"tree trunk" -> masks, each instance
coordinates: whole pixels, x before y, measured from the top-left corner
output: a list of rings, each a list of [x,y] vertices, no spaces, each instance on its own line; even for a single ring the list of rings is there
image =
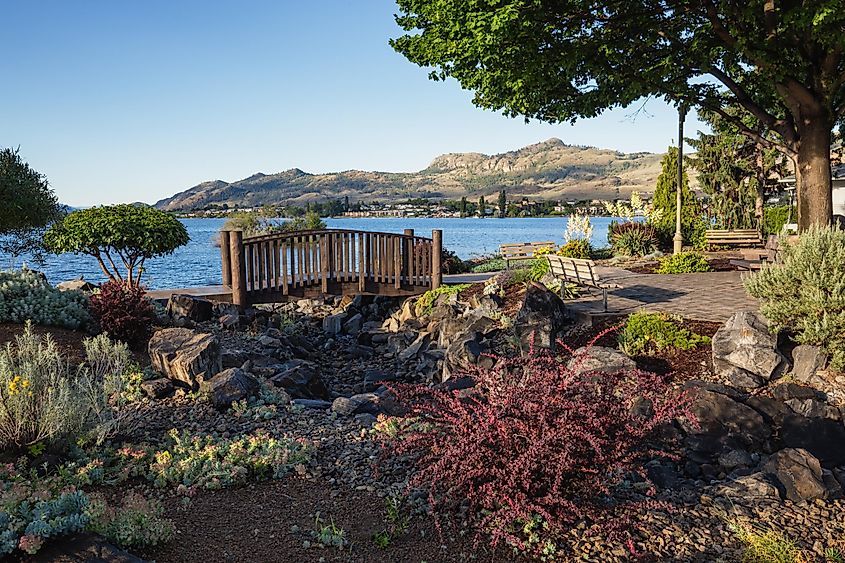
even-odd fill
[[[765,215],[764,208],[764,201],[767,181],[763,148],[758,145],[756,148],[756,179],[755,202],[755,226],[761,233],[763,232]]]
[[[830,150],[831,145],[830,141],[832,126],[828,119],[820,116],[805,116],[799,123],[800,142],[796,162],[796,175],[798,222],[799,229],[803,230],[813,225],[826,225],[832,222],[832,194]]]

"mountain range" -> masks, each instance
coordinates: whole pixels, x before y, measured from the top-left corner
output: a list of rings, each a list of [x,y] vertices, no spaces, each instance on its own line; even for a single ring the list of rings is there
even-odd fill
[[[569,145],[558,139],[554,138],[510,152],[492,155],[477,153],[451,153],[437,156],[425,170],[403,173],[353,170],[333,173],[311,174],[296,168],[273,174],[258,173],[233,183],[217,180],[204,182],[156,203],[156,207],[170,211],[185,211],[203,208],[210,204],[226,204],[230,206],[253,207],[268,204],[298,205],[348,196],[351,201],[397,201],[412,198],[451,199],[488,197],[505,188],[511,201],[524,196],[531,199],[566,200],[627,198],[633,190],[651,194],[661,169],[661,153],[623,153],[611,150]]]

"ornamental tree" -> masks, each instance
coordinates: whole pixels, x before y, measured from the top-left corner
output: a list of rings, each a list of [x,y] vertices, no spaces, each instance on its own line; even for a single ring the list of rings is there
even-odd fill
[[[3,204],[0,208],[0,250],[15,257],[28,253],[38,258],[41,247],[41,236],[45,227],[51,222],[61,217],[61,208],[54,193],[44,176],[33,169],[21,159],[18,150],[7,148],[0,151],[0,200]]]
[[[122,204],[110,206],[100,206],[73,212],[47,230],[44,237],[45,245],[51,252],[60,253],[88,254],[94,257],[109,280],[121,282],[129,286],[139,287],[145,259],[170,254],[177,248],[188,243],[189,237],[184,225],[168,213],[143,205]]]
[[[395,21],[408,33],[391,41],[391,45],[413,63],[433,68],[430,77],[439,81],[453,76],[464,88],[475,91],[475,105],[550,122],[571,121],[656,95],[674,104],[701,107],[734,122],[741,133],[792,158],[796,168],[799,226],[829,223],[832,216],[830,154],[831,130],[845,115],[845,12],[836,0],[809,0],[802,2],[691,0],[397,0],[400,12]],[[737,115],[726,110],[728,106],[742,109]]]

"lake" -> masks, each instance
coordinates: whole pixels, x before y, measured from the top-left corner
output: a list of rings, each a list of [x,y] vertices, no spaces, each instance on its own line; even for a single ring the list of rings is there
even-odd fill
[[[548,218],[464,218],[342,218],[325,220],[329,228],[338,228],[401,233],[405,228],[412,228],[418,236],[430,237],[432,229],[442,229],[444,246],[464,259],[497,253],[499,244],[552,240],[562,245],[567,222],[565,217]],[[183,219],[191,238],[190,243],[170,255],[146,262],[145,283],[152,289],[161,289],[221,284],[220,252],[213,242],[225,219]],[[93,257],[69,255],[49,256],[45,265],[34,267],[45,272],[51,283],[78,278],[81,274],[87,280],[98,283],[104,281],[104,276]],[[607,242],[607,229],[613,218],[597,217],[591,219],[594,229],[592,242],[595,247],[605,246]],[[7,268],[11,266],[10,258],[0,255],[2,267]]]

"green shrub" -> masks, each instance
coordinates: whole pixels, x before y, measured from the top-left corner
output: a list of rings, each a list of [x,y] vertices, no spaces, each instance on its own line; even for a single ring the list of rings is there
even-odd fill
[[[492,258],[482,262],[476,263],[470,267],[470,271],[474,273],[485,273],[506,270],[506,265],[505,260],[501,258]]]
[[[592,252],[592,247],[588,239],[573,239],[563,245],[558,249],[557,254],[566,257],[580,259],[590,259]]]
[[[124,548],[140,548],[153,547],[170,540],[174,532],[173,522],[162,517],[164,509],[158,501],[148,499],[137,493],[131,493],[122,499],[120,507],[109,506],[101,496],[93,496],[87,509],[90,520],[89,529],[103,536],[113,543]]]
[[[646,355],[672,349],[688,350],[710,342],[710,337],[699,335],[682,327],[677,320],[664,313],[653,313],[641,312],[631,314],[617,337],[620,349],[629,356]]]
[[[121,389],[120,376],[125,368],[118,365],[121,350],[106,352],[111,343],[103,336],[85,344],[92,356],[85,368],[75,369],[64,359],[50,336],[37,337],[28,323],[22,334],[16,337],[14,345],[10,343],[0,352],[0,450],[11,447],[25,448],[39,444],[57,447],[63,447],[81,437],[90,436],[100,440],[112,433],[119,427],[125,413],[111,404],[111,395]]]
[[[845,232],[834,228],[822,227],[812,227],[801,235],[795,244],[782,244],[782,250],[779,254],[781,263],[764,265],[763,269],[745,279],[745,286],[749,293],[761,302],[761,311],[775,331],[788,330],[793,332],[798,343],[817,345],[824,348],[831,359],[831,367],[838,370],[845,369]]]
[[[695,252],[682,252],[661,258],[656,273],[661,274],[671,274],[692,273],[709,272],[713,270],[706,258],[700,254]]]
[[[427,291],[419,297],[415,306],[418,314],[423,316],[431,313],[435,303],[440,295],[455,295],[470,286],[470,284],[459,284],[455,285],[442,285],[436,289]]]
[[[623,223],[611,223],[608,236],[614,255],[635,257],[648,255],[654,253],[658,248],[658,239],[657,232],[653,226],[645,223],[632,221]]]
[[[455,274],[466,273],[469,269],[466,263],[454,252],[449,250],[444,247],[441,252],[441,269],[444,274]]]
[[[49,284],[43,274],[24,268],[18,271],[0,271],[0,322],[20,323],[30,320],[36,324],[77,329],[87,323],[90,318],[86,308],[87,298],[81,291],[60,291]]]
[[[784,226],[788,222],[790,214],[790,206],[784,205],[785,206],[770,207],[764,208],[763,235],[776,235],[780,233]]]

